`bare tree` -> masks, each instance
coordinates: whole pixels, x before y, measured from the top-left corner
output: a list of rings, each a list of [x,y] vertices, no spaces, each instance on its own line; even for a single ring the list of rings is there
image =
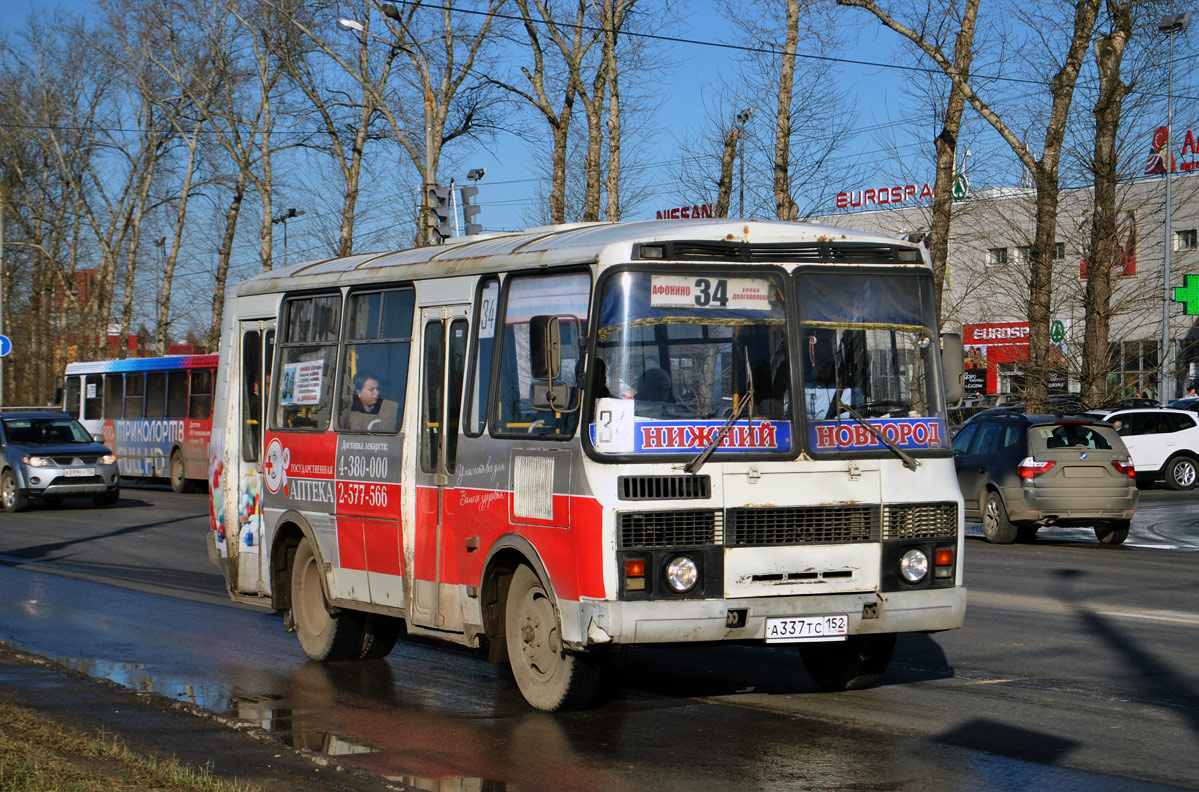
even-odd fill
[[[1045,121],[1041,157],[1035,156],[1029,143],[976,93],[968,76],[959,73],[953,61],[918,29],[905,24],[874,0],[837,0],[839,4],[861,8],[873,14],[885,25],[909,40],[934,62],[964,95],[967,101],[1003,138],[1032,176],[1036,187],[1036,223],[1031,255],[1029,293],[1027,308],[1030,331],[1026,400],[1030,412],[1043,411],[1047,405],[1050,343],[1049,332],[1052,291],[1052,257],[1054,248],[1059,195],[1058,176],[1064,138],[1076,85],[1096,23],[1100,0],[1078,0],[1073,7],[1073,16],[1067,47],[1049,86],[1050,106]]]
[[[1117,227],[1117,192],[1119,177],[1118,137],[1123,103],[1129,87],[1121,80],[1121,68],[1125,49],[1133,34],[1134,2],[1130,0],[1106,0],[1108,29],[1095,41],[1095,54],[1099,83],[1099,94],[1093,109],[1096,122],[1093,161],[1095,193],[1088,256],[1088,274],[1084,303],[1086,320],[1080,381],[1082,397],[1087,405],[1097,405],[1104,400],[1108,367],[1108,343],[1111,319],[1112,268],[1123,259]]]

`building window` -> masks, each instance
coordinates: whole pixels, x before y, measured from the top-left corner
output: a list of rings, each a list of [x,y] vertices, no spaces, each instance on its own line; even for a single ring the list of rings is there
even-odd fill
[[[1032,246],[1018,246],[1016,249],[1016,260],[1019,265],[1026,265],[1032,262]]]
[[[1196,229],[1188,229],[1175,232],[1174,237],[1174,251],[1187,251],[1196,249],[1198,240]]]
[[[1053,249],[1053,262],[1060,262],[1065,260],[1065,243],[1061,242],[1055,242]]]
[[[1007,248],[992,248],[988,250],[987,263],[991,266],[1001,266],[1008,264],[1008,253]]]

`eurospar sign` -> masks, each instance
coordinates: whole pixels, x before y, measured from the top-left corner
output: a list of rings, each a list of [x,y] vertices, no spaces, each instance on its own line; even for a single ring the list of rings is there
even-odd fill
[[[923,200],[934,196],[930,183],[924,183],[921,187],[916,184],[896,185],[884,185],[852,191],[841,192],[837,195],[835,204],[838,209],[851,208],[865,208],[872,204],[881,205],[897,204],[915,200]]]

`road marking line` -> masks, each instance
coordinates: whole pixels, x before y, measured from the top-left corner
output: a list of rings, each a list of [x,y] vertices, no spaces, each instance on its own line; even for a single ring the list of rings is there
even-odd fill
[[[1169,611],[1124,609],[1112,606],[1091,605],[1075,602],[1065,601],[1051,597],[1026,595],[996,592],[984,592],[972,587],[969,592],[967,610],[972,606],[1014,609],[1023,611],[1038,608],[1069,613],[1089,613],[1108,617],[1160,621],[1199,627],[1199,615],[1192,615]]]

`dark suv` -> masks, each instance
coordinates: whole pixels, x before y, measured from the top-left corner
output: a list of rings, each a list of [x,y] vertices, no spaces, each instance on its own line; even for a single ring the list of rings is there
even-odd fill
[[[1138,500],[1134,469],[1127,449],[1112,425],[1088,418],[1064,418],[1060,416],[1031,416],[1014,411],[986,413],[966,423],[953,440],[959,485],[963,495],[966,521],[981,521],[986,541],[997,543],[1032,540],[1042,525],[1092,525],[1099,541],[1113,545],[1125,541]]]

